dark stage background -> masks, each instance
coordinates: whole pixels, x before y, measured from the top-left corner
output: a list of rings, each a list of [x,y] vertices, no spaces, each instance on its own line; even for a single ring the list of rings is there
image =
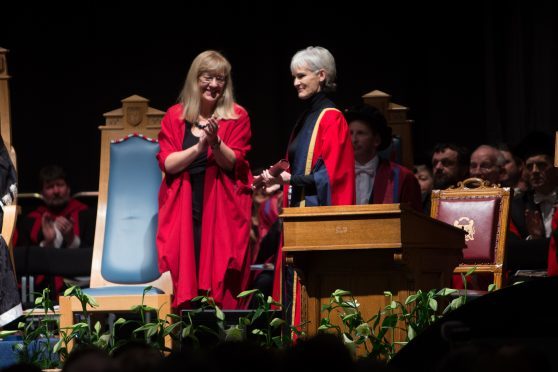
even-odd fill
[[[135,93],[149,99],[153,108],[165,110],[176,101],[192,58],[205,49],[217,49],[231,60],[237,101],[249,110],[253,129],[251,160],[253,167],[267,166],[283,156],[289,133],[303,107],[295,95],[289,69],[290,58],[298,50],[310,45],[323,45],[335,55],[338,69],[338,90],[332,97],[341,109],[357,103],[363,94],[376,89],[391,93],[393,101],[410,108],[409,117],[415,121],[413,129],[415,158],[421,158],[437,141],[456,141],[471,147],[484,142],[506,141],[514,144],[532,129],[551,131],[557,130],[558,68],[557,6],[552,1],[530,2],[516,0],[504,2],[421,2],[417,4],[401,2],[338,2],[334,5],[317,2],[260,2],[250,8],[233,3],[213,3],[203,6],[195,2],[168,4],[160,1],[140,6],[136,4],[103,6],[95,2],[32,4],[0,5],[0,46],[8,49],[13,135],[13,142],[17,152],[21,192],[38,191],[36,172],[46,163],[60,163],[70,172],[73,191],[94,190],[98,188],[99,136],[97,127],[104,123],[103,113],[120,107],[120,100]]]

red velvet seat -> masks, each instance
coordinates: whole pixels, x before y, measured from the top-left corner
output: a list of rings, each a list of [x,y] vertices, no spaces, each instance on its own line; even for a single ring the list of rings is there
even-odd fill
[[[501,188],[477,178],[470,178],[459,183],[457,187],[444,190],[432,190],[431,217],[464,229],[468,232],[465,239],[466,247],[463,251],[463,262],[453,271],[457,274],[465,273],[476,266],[475,273],[490,273],[494,283],[498,289],[502,287],[502,275],[505,263],[505,245],[509,216],[510,188]]]

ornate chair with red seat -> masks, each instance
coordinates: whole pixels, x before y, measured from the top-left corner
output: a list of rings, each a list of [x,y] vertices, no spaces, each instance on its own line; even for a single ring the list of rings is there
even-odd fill
[[[497,289],[503,286],[503,274],[505,267],[505,245],[509,219],[510,189],[506,187],[502,188],[477,178],[469,178],[459,183],[457,187],[444,190],[432,190],[431,217],[468,231],[465,238],[466,246],[463,251],[463,261],[453,272],[458,275],[465,273],[475,268],[474,274],[490,274]],[[488,288],[472,288],[485,290]]]

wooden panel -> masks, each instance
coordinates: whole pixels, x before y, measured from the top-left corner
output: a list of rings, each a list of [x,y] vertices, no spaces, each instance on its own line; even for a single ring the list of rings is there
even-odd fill
[[[412,125],[413,121],[408,119],[407,116],[408,108],[404,106],[391,102],[391,95],[378,90],[374,90],[362,96],[364,102],[379,109],[385,117],[388,124],[392,129],[393,134],[400,137],[402,146],[401,163],[407,168],[412,169],[414,165],[413,154],[412,131]]]
[[[404,245],[411,246],[423,246],[444,248],[448,247],[448,243],[456,242],[463,233],[459,229],[416,212],[405,205],[395,204],[377,204],[371,205],[296,208],[285,208],[282,214],[284,230],[284,243],[283,250],[287,252],[294,251],[317,250],[388,248],[400,248]],[[437,238],[433,239],[433,234],[437,234]]]
[[[384,291],[391,291],[395,300],[403,301],[418,289],[427,290],[449,286],[453,268],[461,261],[465,234],[462,230],[420,214],[400,204],[293,208],[286,208],[281,216],[284,223],[284,248],[288,264],[293,265],[299,274],[302,286],[302,321],[309,321],[305,330],[310,335],[316,334],[321,316],[321,306],[328,303],[330,294],[337,289],[350,290],[360,303],[365,316],[370,317],[385,306],[388,300],[384,295]],[[399,341],[404,334],[395,334]]]

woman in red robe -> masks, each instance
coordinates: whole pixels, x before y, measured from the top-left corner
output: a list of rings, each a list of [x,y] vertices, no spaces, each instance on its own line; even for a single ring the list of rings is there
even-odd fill
[[[278,185],[284,185],[284,207],[293,207],[341,205],[350,205],[355,203],[355,186],[354,155],[348,126],[343,115],[325,93],[335,90],[336,68],[334,58],[327,49],[320,47],[309,47],[296,53],[291,61],[291,71],[298,97],[307,103],[307,108],[296,124],[291,135],[287,151],[290,168],[275,178],[266,170],[261,175],[270,191]],[[273,296],[285,305],[287,322],[295,326],[300,324],[300,285],[296,273],[289,267],[283,269],[283,257],[280,252],[277,258]]]
[[[235,309],[241,305],[235,295],[246,289],[249,272],[248,248],[251,217],[251,176],[246,156],[250,148],[250,121],[246,110],[234,102],[232,82],[230,78],[231,65],[222,55],[214,51],[205,51],[195,58],[189,70],[179,103],[169,108],[163,119],[159,137],[160,151],[157,156],[161,168],[166,174],[160,189],[157,243],[159,258],[159,268],[161,272],[170,271],[174,286],[174,307],[189,307],[191,298],[209,292],[218,305],[226,309]]]

